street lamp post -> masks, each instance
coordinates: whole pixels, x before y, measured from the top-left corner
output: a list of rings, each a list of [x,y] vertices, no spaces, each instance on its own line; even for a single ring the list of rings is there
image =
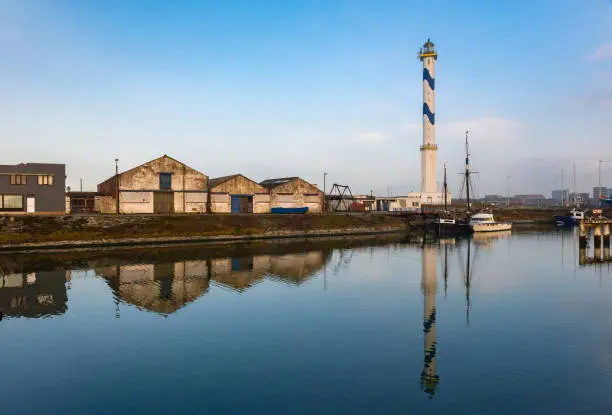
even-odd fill
[[[325,171],[323,175],[324,177],[324,186],[323,211],[325,213],[327,213],[326,204],[326,177],[328,173],[326,172]]]
[[[509,208],[510,204],[510,180],[511,176],[509,174],[507,177],[507,208]]]
[[[115,161],[115,184],[116,208],[116,212],[118,215],[120,211],[119,194],[119,184],[118,165],[119,159],[117,158],[113,161]]]
[[[598,186],[601,187],[601,165],[604,161],[603,160],[599,160],[598,163]]]

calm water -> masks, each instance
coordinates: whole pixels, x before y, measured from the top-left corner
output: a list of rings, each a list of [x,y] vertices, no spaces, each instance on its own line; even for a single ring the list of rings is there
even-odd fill
[[[569,232],[554,231],[543,233],[517,233],[423,244],[398,238],[252,244],[229,247],[200,247],[0,256],[0,343],[0,413],[24,413],[86,413],[359,414],[428,413],[487,414],[612,414],[612,274],[609,266],[578,267],[577,239]]]

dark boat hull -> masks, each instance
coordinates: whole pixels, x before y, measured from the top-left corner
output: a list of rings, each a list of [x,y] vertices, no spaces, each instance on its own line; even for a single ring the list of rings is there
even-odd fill
[[[472,229],[467,223],[461,222],[457,222],[453,224],[443,223],[435,223],[436,230],[439,236],[453,236],[468,235],[474,232]]]
[[[307,207],[294,208],[274,207],[275,208],[271,208],[271,213],[276,214],[303,214],[307,213],[309,208]]]
[[[558,224],[565,226],[574,226],[579,224],[580,222],[579,220],[571,216],[555,216],[555,219]]]

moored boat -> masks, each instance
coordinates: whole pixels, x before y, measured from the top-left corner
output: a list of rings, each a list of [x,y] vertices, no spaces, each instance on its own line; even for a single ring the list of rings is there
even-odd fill
[[[271,213],[274,214],[305,214],[307,213],[309,208],[307,207],[297,207],[293,208],[281,207],[274,207],[272,208],[271,209]]]
[[[495,221],[493,213],[484,212],[480,212],[475,214],[470,217],[469,222],[470,227],[473,232],[491,232],[506,231],[511,230],[512,224],[508,222],[499,222]]]
[[[585,218],[585,212],[576,209],[572,209],[568,215],[556,215],[555,218],[556,222],[560,225],[570,226],[578,224]]]

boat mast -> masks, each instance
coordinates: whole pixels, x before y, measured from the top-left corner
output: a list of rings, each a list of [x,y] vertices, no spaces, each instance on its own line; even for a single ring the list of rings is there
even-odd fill
[[[444,181],[443,185],[444,197],[444,209],[446,212],[447,208],[447,198],[448,192],[447,179],[447,175],[446,162],[444,162]]]
[[[575,160],[573,163],[573,188],[572,190],[573,196],[571,200],[572,202],[572,206],[575,207],[576,207],[577,203],[576,184],[576,171]]]
[[[466,323],[469,327],[470,301],[470,297],[471,275],[470,263],[471,259],[471,239],[468,239],[467,242],[468,243],[467,250],[467,262],[466,271],[465,284],[466,292],[465,290],[466,300]]]
[[[466,156],[465,161],[465,183],[466,187],[467,207],[467,211],[469,212],[471,211],[470,194],[470,170],[469,159],[470,155],[469,151],[468,138],[469,131],[466,130],[465,145]]]

